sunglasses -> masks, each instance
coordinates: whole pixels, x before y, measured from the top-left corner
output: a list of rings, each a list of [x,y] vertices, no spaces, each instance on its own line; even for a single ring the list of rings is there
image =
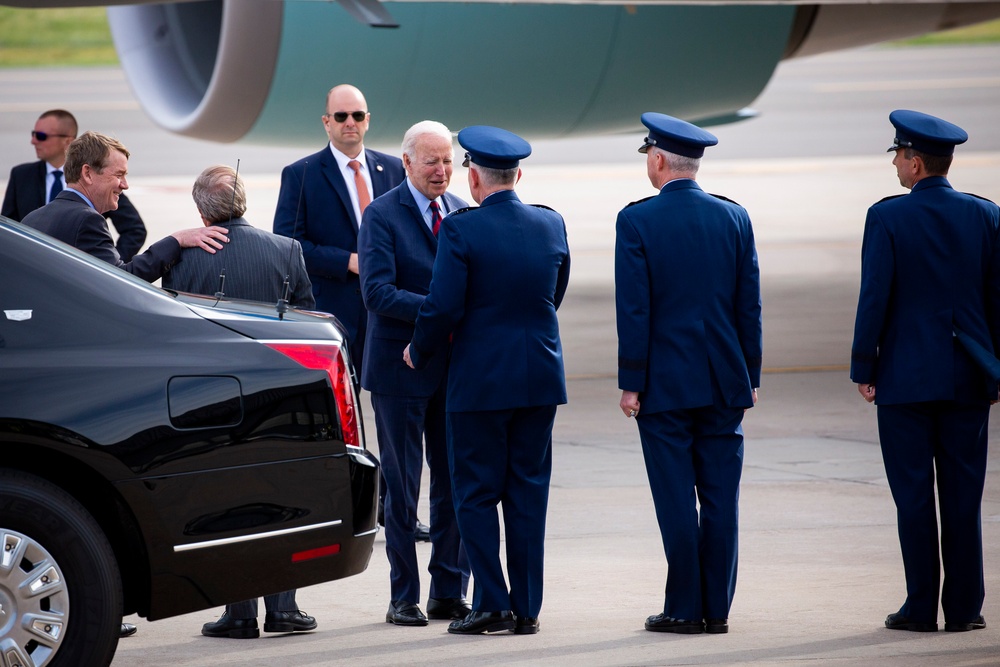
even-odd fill
[[[50,137],[64,137],[68,138],[73,135],[59,134],[52,134],[44,132],[38,131],[32,131],[31,136],[35,139],[40,142],[44,142]]]
[[[347,112],[339,111],[331,114],[329,112],[326,117],[332,117],[336,122],[341,123],[345,122],[350,115],[356,123],[364,122],[369,112],[361,111]]]

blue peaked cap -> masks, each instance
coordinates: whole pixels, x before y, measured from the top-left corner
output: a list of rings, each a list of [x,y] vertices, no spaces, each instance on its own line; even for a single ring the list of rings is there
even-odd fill
[[[889,120],[896,129],[896,135],[892,145],[886,152],[891,152],[901,148],[909,148],[932,155],[941,156],[953,155],[955,146],[968,141],[968,134],[960,127],[942,119],[920,112],[908,110],[895,110],[889,114]]]
[[[503,170],[517,168],[520,160],[531,155],[531,146],[526,140],[504,129],[488,126],[470,126],[459,131],[457,138],[460,145],[466,150],[464,167],[470,161],[483,167]]]
[[[638,149],[640,153],[646,153],[651,145],[669,152],[691,158],[701,158],[706,147],[716,145],[719,141],[714,135],[688,122],[662,113],[648,112],[642,114],[641,121],[649,130],[648,135],[644,140],[644,144]]]

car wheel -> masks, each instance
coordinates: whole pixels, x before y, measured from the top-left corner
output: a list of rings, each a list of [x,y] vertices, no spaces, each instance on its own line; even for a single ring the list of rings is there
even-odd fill
[[[104,666],[110,664],[117,646],[122,610],[121,581],[114,552],[99,525],[80,503],[60,488],[45,480],[20,471],[0,469],[0,664],[29,667]]]

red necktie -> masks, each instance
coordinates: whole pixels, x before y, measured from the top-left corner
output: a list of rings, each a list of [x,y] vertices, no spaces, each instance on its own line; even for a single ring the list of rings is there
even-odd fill
[[[439,231],[442,220],[439,204],[435,201],[430,201],[430,207],[432,214],[432,232],[436,238]]]
[[[370,203],[371,199],[366,182],[360,170],[361,166],[357,160],[352,160],[347,164],[354,172],[354,176],[357,192],[360,212],[363,213],[365,209]]]

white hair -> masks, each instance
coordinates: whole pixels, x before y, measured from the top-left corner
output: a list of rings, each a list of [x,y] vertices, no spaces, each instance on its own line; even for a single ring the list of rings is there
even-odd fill
[[[451,143],[453,138],[449,129],[443,124],[437,121],[425,120],[415,124],[408,129],[404,135],[402,143],[402,152],[407,155],[411,160],[415,159],[415,154],[416,144],[419,137],[425,135],[432,135],[440,137]]]
[[[670,170],[677,173],[696,175],[700,166],[701,158],[693,158],[676,154],[654,146],[649,149],[660,152],[664,157],[666,163]]]

